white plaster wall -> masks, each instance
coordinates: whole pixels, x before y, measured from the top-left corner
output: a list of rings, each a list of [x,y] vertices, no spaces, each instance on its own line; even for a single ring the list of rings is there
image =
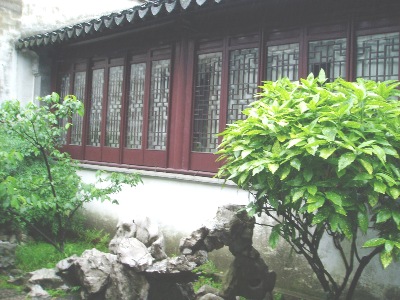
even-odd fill
[[[248,202],[248,193],[232,185],[221,185],[222,181],[215,179],[197,177],[185,175],[171,174],[163,174],[164,177],[154,176],[154,172],[142,172],[143,184],[140,184],[136,187],[127,187],[116,196],[119,202],[119,206],[109,203],[102,203],[101,205],[97,202],[90,203],[85,207],[89,210],[121,220],[141,219],[147,217],[158,224],[162,229],[172,233],[177,232],[186,235],[197,229],[212,219],[215,215],[218,207],[228,204],[239,204],[246,205]],[[88,182],[95,182],[95,171],[84,169],[79,172],[83,179]]]
[[[96,215],[103,216],[105,220],[115,219],[120,220],[141,220],[148,217],[157,225],[164,234],[167,240],[171,237],[179,237],[186,236],[203,225],[207,225],[216,214],[218,207],[228,204],[236,204],[247,205],[251,199],[248,193],[231,184],[223,185],[221,180],[184,175],[139,171],[142,175],[143,183],[133,188],[127,187],[115,197],[119,200],[119,205],[108,203],[91,202],[84,207]],[[271,249],[268,244],[268,240],[270,229],[262,226],[256,226],[253,240],[255,248],[261,252],[267,264],[278,273],[278,286],[284,289],[288,286],[296,285],[295,292],[313,295],[321,288],[315,276],[303,258],[294,254],[283,241],[277,249]],[[400,264],[393,264],[384,271],[377,256],[365,270],[359,284],[360,291],[365,290],[377,298],[365,298],[359,297],[355,299],[384,299],[395,300],[383,296],[386,290],[392,287],[399,288]],[[338,277],[343,276],[344,270],[339,254],[335,249],[330,239],[322,239],[320,247],[320,255],[328,270]],[[95,173],[99,166],[83,165],[84,167],[79,173],[85,182],[95,182]],[[217,264],[226,266],[233,257],[226,250],[211,254]],[[132,172],[132,170],[108,167],[101,168],[109,171]],[[272,222],[263,216],[256,221],[260,223],[270,223]],[[361,237],[360,246],[371,237]],[[361,250],[360,255],[366,255],[370,250]],[[179,240],[174,239],[177,248],[179,244]]]
[[[35,100],[37,96],[42,96],[40,89],[40,75],[37,71],[37,58],[35,54],[29,51],[15,51],[14,44],[19,38],[50,31],[80,22],[86,21],[103,15],[111,12],[123,10],[140,4],[142,0],[115,0],[109,1],[87,0],[0,0],[0,102],[9,99],[18,99],[23,102],[27,102]]]

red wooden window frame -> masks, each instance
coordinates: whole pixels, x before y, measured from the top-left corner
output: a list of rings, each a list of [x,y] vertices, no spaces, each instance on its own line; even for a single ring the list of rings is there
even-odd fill
[[[69,74],[70,81],[69,94],[74,92],[74,77],[77,72],[86,72],[85,106],[86,110],[83,126],[82,145],[71,145],[71,132],[66,135],[66,145],[62,148],[71,153],[74,158],[101,163],[140,167],[159,168],[176,172],[190,173],[205,172],[209,174],[217,171],[222,162],[216,162],[217,157],[214,153],[194,151],[192,147],[194,123],[193,112],[195,105],[195,91],[198,57],[204,54],[218,52],[222,54],[221,75],[221,84],[219,104],[218,131],[221,132],[229,121],[227,116],[229,93],[229,61],[231,51],[258,48],[258,71],[259,83],[265,78],[267,67],[268,47],[296,43],[298,44],[298,78],[306,77],[309,71],[308,50],[309,44],[317,41],[341,39],[346,39],[346,62],[345,71],[347,80],[355,80],[357,57],[357,37],[385,33],[400,33],[400,24],[396,18],[384,18],[366,17],[358,19],[352,16],[345,16],[340,20],[335,20],[330,23],[323,21],[285,28],[269,24],[261,26],[259,31],[235,35],[230,35],[225,33],[215,34],[218,38],[186,37],[176,38],[174,46],[164,46],[134,51],[127,49],[117,57],[93,57],[84,61],[79,60],[69,63],[63,62],[57,74]],[[170,60],[168,95],[166,110],[168,115],[164,135],[166,145],[158,150],[148,148],[149,115],[152,79],[152,63],[162,60]],[[109,69],[114,66],[123,66],[124,71],[122,88],[120,134],[119,148],[105,147],[105,122],[107,114],[107,95]],[[127,147],[129,100],[131,66],[138,63],[146,64],[143,95],[143,119],[141,127],[141,147]],[[101,138],[98,146],[88,145],[90,125],[90,116],[92,72],[99,69],[104,69],[104,84],[102,88]],[[56,83],[60,91],[60,80]]]
[[[130,56],[128,66],[129,71],[128,73],[130,77],[130,73],[132,64],[144,63],[146,67],[144,84],[143,109],[142,137],[141,148],[139,149],[132,149],[127,147],[125,139],[124,142],[122,163],[127,164],[143,166],[150,166],[166,168],[169,142],[169,131],[168,133],[170,118],[170,103],[172,84],[172,51],[171,47],[152,49],[144,53],[135,53]],[[168,85],[169,93],[167,101],[167,119],[165,124],[166,128],[166,133],[164,149],[149,149],[148,144],[149,123],[150,103],[150,99],[152,91],[152,66],[154,63],[169,60],[169,72]],[[125,124],[123,132],[124,136],[126,136],[127,127]],[[128,108],[125,104],[124,113],[126,117]],[[129,79],[129,85],[133,82]],[[127,120],[123,123],[126,124]]]
[[[232,36],[221,39],[209,40],[204,40],[198,41],[195,51],[193,83],[193,88],[191,120],[191,135],[190,158],[189,169],[208,172],[216,172],[223,163],[222,161],[216,162],[217,156],[213,153],[196,151],[193,147],[194,131],[194,116],[195,102],[196,97],[195,93],[196,89],[195,87],[197,75],[198,59],[199,56],[215,53],[221,53],[222,57],[221,74],[221,82],[219,100],[219,115],[218,124],[219,132],[222,132],[225,128],[228,121],[227,115],[228,107],[228,100],[229,94],[228,90],[229,81],[230,55],[231,51],[240,50],[251,49],[255,48],[260,49],[260,33],[251,33],[251,34]],[[262,52],[258,50],[258,83],[260,79],[260,58]],[[220,142],[222,137],[218,137],[218,145]]]

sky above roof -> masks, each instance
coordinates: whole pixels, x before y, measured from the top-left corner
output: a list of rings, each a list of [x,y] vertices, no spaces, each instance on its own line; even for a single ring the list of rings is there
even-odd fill
[[[21,23],[23,36],[54,30],[75,23],[92,19],[114,11],[118,11],[133,7],[141,4],[143,2],[139,0],[67,0],[23,0],[23,7]]]

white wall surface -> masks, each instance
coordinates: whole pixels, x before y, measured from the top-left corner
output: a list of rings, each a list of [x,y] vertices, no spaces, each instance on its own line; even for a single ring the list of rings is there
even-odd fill
[[[0,0],[0,101],[11,99],[19,99],[20,101],[27,102],[34,100],[39,96],[45,96],[40,94],[40,75],[37,71],[37,59],[34,53],[30,52],[16,51],[14,45],[17,39],[40,33],[44,33],[73,24],[89,20],[113,12],[133,7],[141,4],[142,0],[114,0],[110,1],[86,0]]]
[[[142,174],[143,183],[134,188],[128,187],[124,188],[122,192],[116,195],[120,205],[108,203],[91,202],[84,207],[102,220],[142,220],[147,217],[158,226],[168,241],[176,244],[175,252],[178,247],[180,237],[186,236],[203,225],[209,224],[216,214],[218,207],[229,204],[247,205],[251,199],[248,193],[232,185],[222,185],[222,180],[185,175],[138,171]],[[268,240],[270,228],[256,225],[253,241],[256,249],[261,252],[266,262],[278,275],[278,286],[283,289],[287,288],[303,295],[315,295],[321,288],[315,276],[303,258],[294,254],[285,242],[281,242],[277,249],[271,249],[268,245]],[[383,270],[377,256],[365,270],[359,283],[359,291],[365,290],[376,297],[359,296],[355,299],[372,300],[381,299],[396,300],[383,296],[393,287],[398,289],[400,285],[399,277],[400,271],[400,264],[394,264]],[[344,270],[339,254],[335,249],[330,239],[321,240],[320,252],[321,258],[329,271],[338,276],[343,276]],[[225,266],[233,259],[227,248],[211,254],[214,261],[219,265]],[[87,182],[95,182],[95,172],[101,167],[89,165],[82,165],[85,167],[78,173]],[[110,171],[132,172],[132,170],[108,167],[100,168]],[[272,222],[263,216],[256,221],[264,224]],[[363,244],[369,237],[361,237],[359,245]],[[361,250],[361,255],[367,254],[370,250]]]

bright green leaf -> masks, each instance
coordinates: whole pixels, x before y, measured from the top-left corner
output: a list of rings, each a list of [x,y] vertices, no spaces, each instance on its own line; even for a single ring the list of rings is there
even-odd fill
[[[299,143],[303,141],[303,139],[301,138],[294,138],[296,139],[291,139],[288,144],[287,147],[288,149]]]
[[[379,211],[376,218],[376,223],[382,223],[386,221],[390,218],[392,217],[392,215],[391,211],[387,210],[381,210],[383,211]]]
[[[374,182],[374,191],[382,194],[385,194],[386,190],[386,185],[382,182],[377,180],[375,181]]]
[[[387,268],[390,264],[392,261],[392,257],[391,253],[386,252],[382,252],[380,255],[380,258],[383,268]]]
[[[300,171],[301,165],[301,163],[299,159],[297,158],[295,158],[291,160],[290,163],[291,166],[299,171]]]
[[[358,159],[358,160],[366,170],[369,174],[372,174],[373,170],[373,168],[371,164],[367,161],[362,159]]]
[[[314,195],[312,196],[316,195],[316,194],[318,190],[317,186],[313,185],[309,185],[311,186],[307,186],[307,190],[309,194]]]
[[[371,239],[364,243],[365,244],[361,247],[375,247],[385,244],[386,240],[383,238],[373,238],[375,239]]]
[[[267,166],[271,173],[274,174],[279,168],[279,164],[268,164]]]
[[[356,156],[354,153],[348,152],[344,154],[339,158],[338,169],[339,172],[348,166],[352,163],[353,163],[356,157]]]
[[[322,148],[324,149],[320,149],[320,157],[324,158],[325,159],[326,159],[332,155],[336,150],[336,148]]]

